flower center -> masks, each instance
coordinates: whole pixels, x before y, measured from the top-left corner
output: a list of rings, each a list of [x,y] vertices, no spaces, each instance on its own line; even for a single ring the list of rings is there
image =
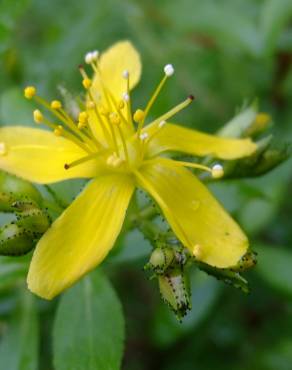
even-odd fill
[[[151,135],[144,126],[151,109],[166,82],[174,73],[174,67],[170,64],[165,65],[163,77],[155,89],[144,109],[137,109],[133,114],[132,109],[130,90],[130,73],[126,70],[122,72],[121,79],[125,84],[124,91],[118,100],[103,78],[99,63],[99,54],[96,50],[86,54],[85,61],[91,68],[100,85],[99,97],[92,85],[92,80],[88,75],[84,67],[80,65],[79,70],[82,77],[82,84],[86,92],[86,100],[80,104],[82,108],[77,117],[67,112],[59,100],[47,101],[38,95],[34,86],[25,87],[24,94],[26,98],[33,99],[40,105],[47,109],[54,119],[47,119],[40,110],[36,109],[33,113],[35,124],[43,123],[51,128],[56,136],[62,136],[72,141],[85,151],[85,156],[71,163],[64,163],[64,168],[68,170],[83,163],[96,158],[103,159],[108,167],[114,171],[135,171],[146,160],[145,155],[149,144],[167,124],[168,120],[191,103],[195,98],[191,95],[179,104],[151,122]],[[207,170],[219,178],[220,169],[213,170],[201,165],[191,164],[184,162],[176,162],[181,165]]]

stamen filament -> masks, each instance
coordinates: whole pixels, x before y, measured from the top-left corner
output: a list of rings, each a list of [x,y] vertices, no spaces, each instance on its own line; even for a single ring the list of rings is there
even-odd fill
[[[70,116],[62,109],[57,110],[52,108],[50,104],[44,99],[42,97],[34,95],[34,100],[39,104],[43,106],[62,122],[76,135],[79,140],[85,139],[86,143],[91,146],[92,142],[90,141],[78,130]],[[45,121],[49,122],[48,120]]]
[[[106,116],[108,123],[109,128],[110,128],[112,139],[114,146],[114,148],[119,156],[119,153],[120,155],[119,150],[118,144],[116,136],[114,129],[114,127],[109,120],[108,116]]]
[[[172,160],[173,163],[179,166],[188,167],[198,169],[212,173],[212,169],[206,166],[196,163],[187,162],[181,161]]]
[[[80,164],[84,163],[90,160],[95,159],[102,156],[105,152],[105,150],[102,151],[98,153],[94,153],[87,156],[83,157],[68,164],[66,163],[64,166],[64,167],[66,170],[76,166]]]
[[[109,133],[105,125],[104,124],[103,120],[99,113],[95,103],[94,100],[94,99],[90,90],[88,90],[88,94],[90,99],[94,104],[94,108],[93,108],[97,118],[100,124],[104,134],[106,140],[108,144],[109,145],[110,145],[112,141]]]
[[[129,72],[125,71],[128,73],[124,74],[124,78],[126,79],[126,92],[128,99],[126,99],[127,109],[127,115],[128,121],[133,129],[134,131],[134,126],[132,114],[131,100],[130,89],[130,76]]]
[[[117,127],[119,132],[123,147],[126,161],[129,163],[129,156],[126,142],[124,137],[123,134],[121,127],[118,125]]]
[[[148,128],[153,125],[158,123],[158,122],[170,120],[168,119],[172,117],[176,114],[188,106],[194,99],[194,98],[191,94],[187,99],[170,110],[158,118],[153,121],[149,126],[147,126]]]
[[[62,130],[62,131],[61,135],[72,141],[77,145],[87,152],[90,153],[92,153],[91,152],[88,147],[72,134],[65,130]],[[54,131],[56,130],[60,130],[60,125],[58,125],[48,120],[47,118],[43,117],[43,123],[47,125],[49,127]],[[62,128],[64,127],[62,126],[61,126]]]
[[[142,128],[145,121],[146,117],[148,114],[152,106],[159,94],[166,81],[168,77],[166,74],[164,76],[155,90],[148,103],[144,111],[145,114],[142,125]]]

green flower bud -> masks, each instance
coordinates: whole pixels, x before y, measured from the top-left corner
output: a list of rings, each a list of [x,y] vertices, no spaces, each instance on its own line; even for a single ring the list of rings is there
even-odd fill
[[[164,275],[159,275],[158,277],[159,287],[162,299],[165,301],[174,312],[178,319],[181,320],[187,313],[191,308],[190,293],[188,285],[186,280],[186,276],[182,268],[177,268]]]

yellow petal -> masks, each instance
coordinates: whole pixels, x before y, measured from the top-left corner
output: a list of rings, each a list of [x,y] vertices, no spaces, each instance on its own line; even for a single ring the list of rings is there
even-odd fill
[[[215,136],[203,133],[195,130],[189,129],[176,125],[167,123],[153,138],[149,144],[147,154],[149,156],[153,156],[166,151],[176,151],[198,156],[203,156],[210,155],[218,158],[231,160],[251,155],[256,150],[257,146],[249,139],[234,139]],[[150,135],[153,133],[156,127],[153,125],[145,129]]]
[[[64,169],[64,165],[88,155],[85,151],[72,142],[62,137],[57,137],[51,132],[39,129],[16,126],[12,127],[6,127],[0,128],[0,142],[5,149],[0,156],[0,169],[4,170],[33,182],[42,183],[49,183],[72,178],[89,178],[94,176],[101,170],[102,166],[99,162],[93,160],[67,170]]]
[[[122,73],[126,70],[129,72],[130,90],[139,82],[142,68],[139,54],[132,44],[128,41],[121,41],[116,43],[102,54],[100,58],[99,65],[103,82],[117,100],[117,101],[121,100],[123,94],[126,90],[126,80],[122,77]],[[99,74],[97,73],[93,81],[93,85],[91,89],[95,97],[97,92],[102,93]]]
[[[248,240],[240,228],[235,222],[224,210],[203,184],[189,171],[184,168],[173,165],[172,160],[160,158],[149,162],[142,167],[139,171],[138,179],[140,186],[150,193],[160,206],[170,225],[177,236],[182,242],[195,256],[199,260],[214,266],[222,268],[235,265],[248,249]]]
[[[51,299],[65,289],[69,287],[86,273],[98,265],[106,256],[113,246],[122,226],[130,199],[134,189],[133,179],[124,175],[107,175],[92,181],[78,197],[53,224],[51,228],[46,232],[39,242],[33,256],[28,275],[28,286],[31,291],[44,298]]]

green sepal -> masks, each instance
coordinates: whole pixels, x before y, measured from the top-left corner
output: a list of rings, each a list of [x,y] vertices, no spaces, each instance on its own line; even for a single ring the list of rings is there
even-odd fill
[[[242,277],[239,273],[240,272],[233,271],[230,269],[225,269],[227,268],[220,269],[201,262],[197,262],[199,269],[203,271],[221,281],[236,288],[241,290],[245,293],[249,293],[249,288],[248,281]]]
[[[243,178],[256,177],[267,173],[285,161],[290,157],[291,153],[291,146],[286,144],[281,146],[277,146],[273,144],[271,140],[271,135],[261,140],[258,144],[258,148],[256,152],[251,156],[240,160],[229,162],[224,165],[224,178],[232,179],[237,178]]]
[[[39,191],[29,182],[15,176],[2,171],[0,171],[0,192],[8,194],[15,197],[15,199],[28,198],[35,201],[39,205],[41,205],[42,197]]]
[[[48,228],[50,225],[51,221],[46,211],[41,208],[42,200],[40,193],[28,182],[6,173],[0,172],[0,211],[14,213],[16,217],[15,221],[0,227],[0,255],[13,256],[17,256],[25,254],[33,249],[37,241]]]
[[[35,240],[36,234],[35,236],[30,232],[16,223],[17,222],[13,222],[0,228],[0,255],[9,256],[18,256],[23,255],[27,253],[32,250],[35,244]]]

